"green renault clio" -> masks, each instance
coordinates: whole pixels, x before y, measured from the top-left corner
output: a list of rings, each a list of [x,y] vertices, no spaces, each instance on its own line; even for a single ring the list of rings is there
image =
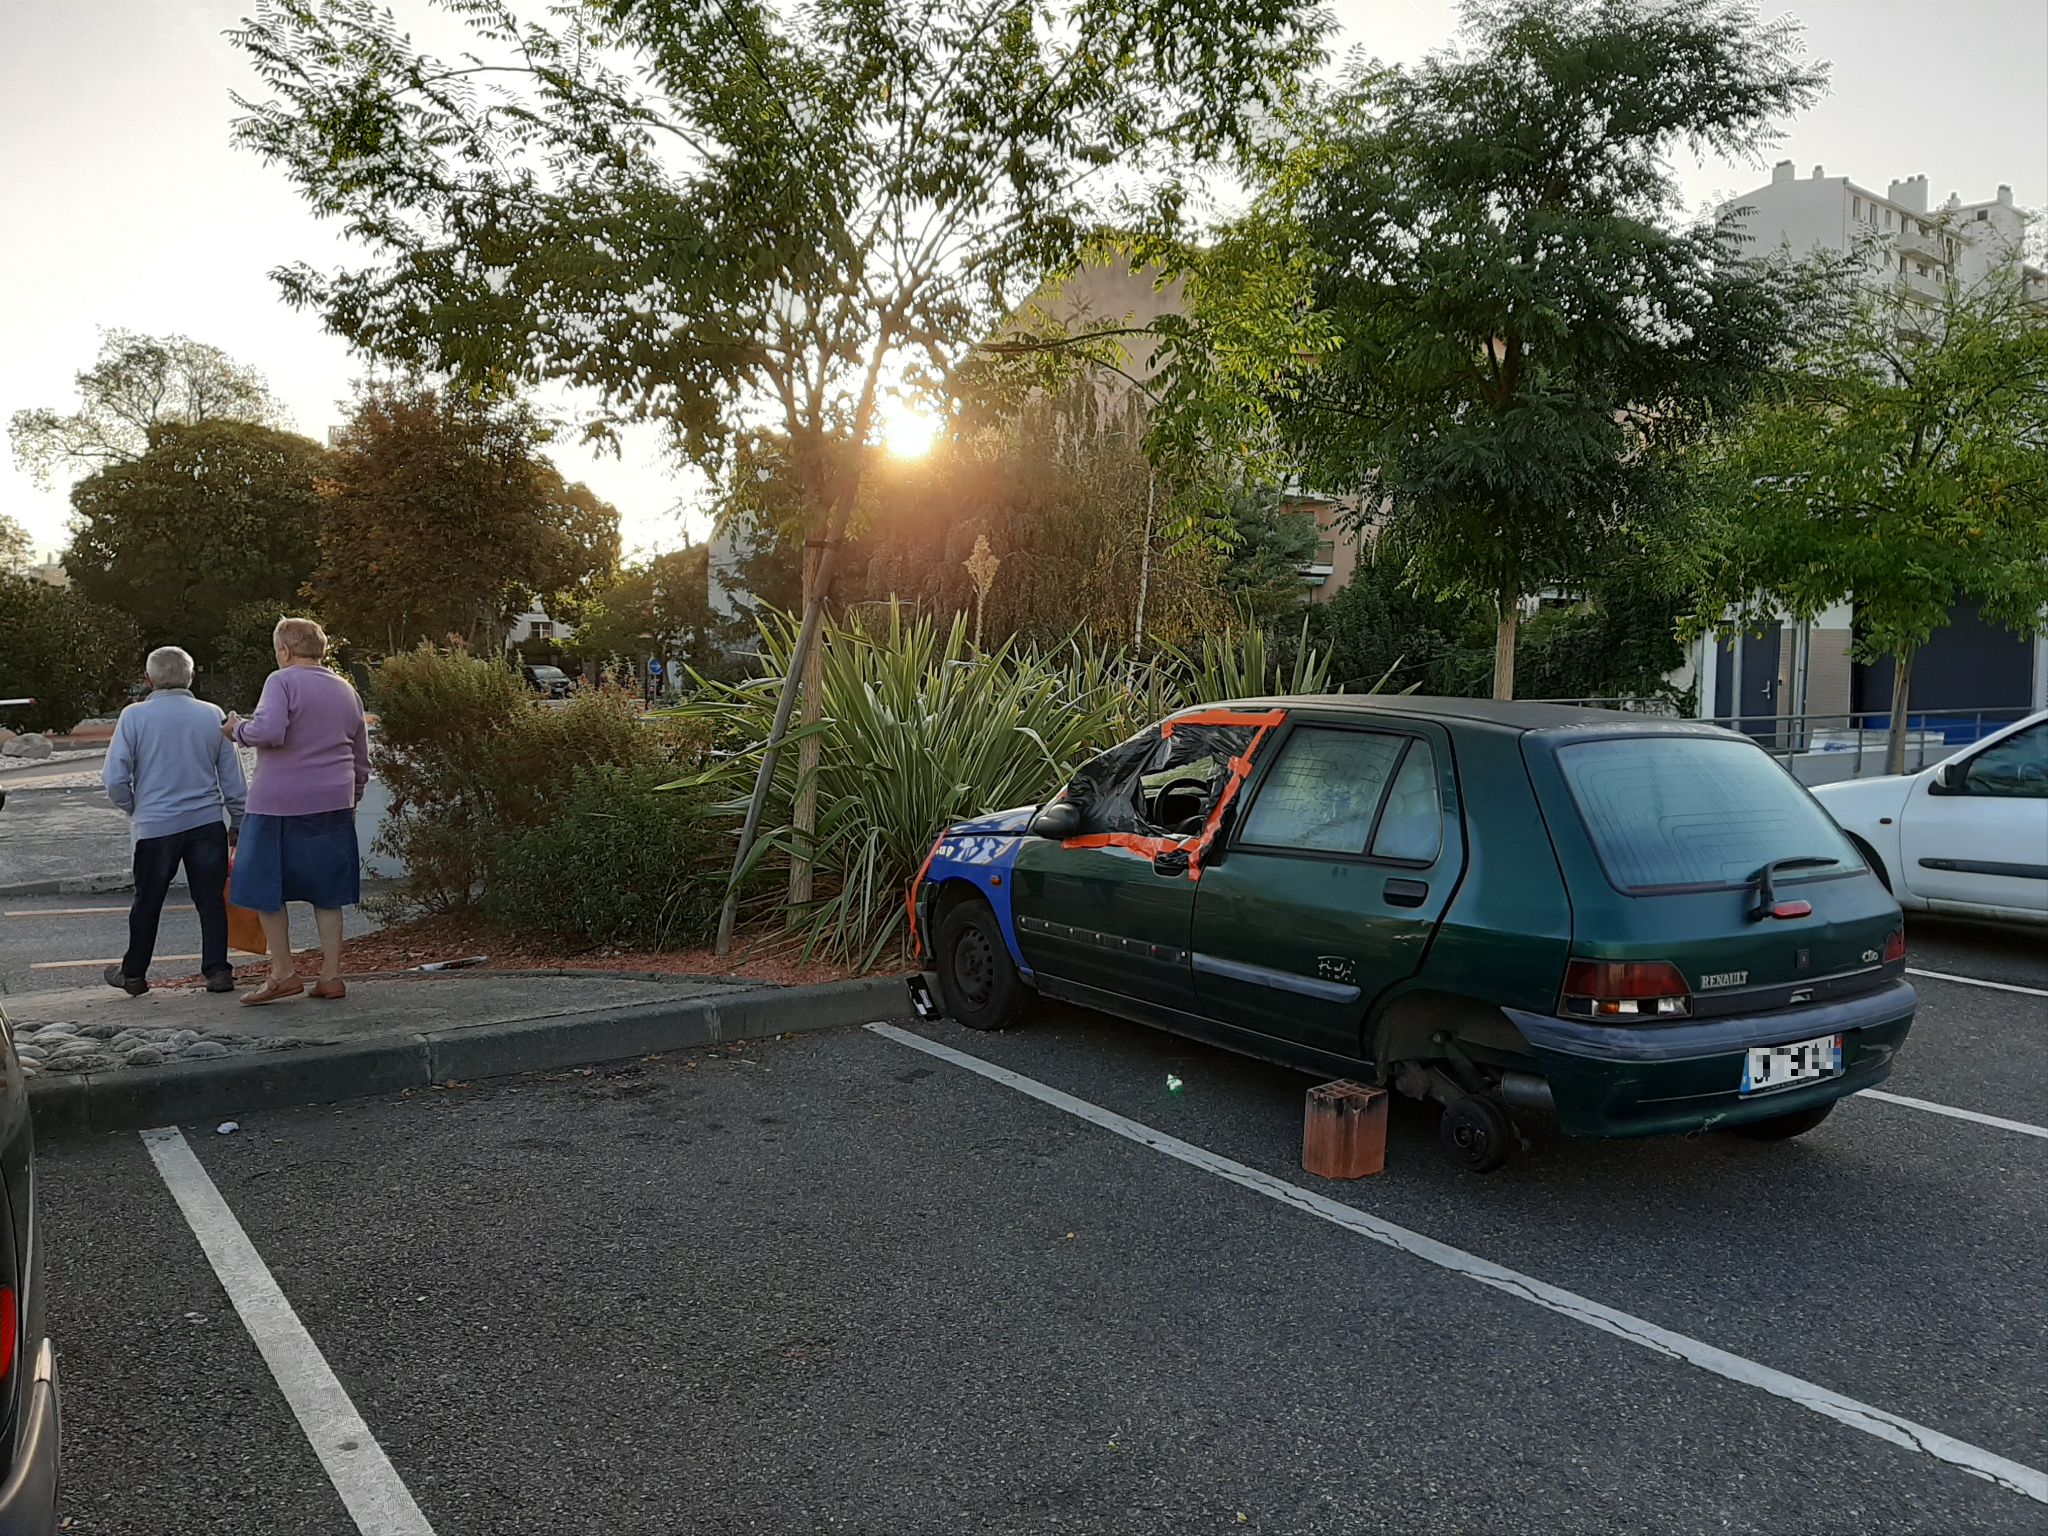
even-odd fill
[[[910,894],[921,964],[937,975],[936,1002],[919,974],[911,991],[922,1007],[984,1030],[1015,1023],[1034,995],[1069,1001],[1307,1070],[1363,1078],[1441,1105],[1444,1146],[1476,1171],[1498,1167],[1516,1145],[1515,1116],[1549,1114],[1571,1136],[1623,1137],[1723,1129],[1774,1141],[1814,1129],[1839,1098],[1883,1081],[1915,1015],[1900,908],[1824,809],[1752,739],[1704,724],[1532,703],[1404,697],[1305,696],[1234,702],[1178,713],[1087,764],[1044,804],[961,822],[941,834]]]

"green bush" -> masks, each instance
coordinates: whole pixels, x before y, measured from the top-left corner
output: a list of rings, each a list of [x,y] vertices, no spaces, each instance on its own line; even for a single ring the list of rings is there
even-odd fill
[[[545,820],[503,837],[495,851],[485,909],[523,930],[552,933],[568,941],[658,950],[707,943],[716,924],[731,852],[729,827],[708,817],[703,797],[662,791],[674,774],[668,769],[603,764],[576,768],[570,788]]]
[[[674,720],[643,720],[630,697],[614,689],[584,689],[559,708],[540,704],[508,666],[461,652],[445,653],[423,648],[386,659],[373,683],[371,703],[380,718],[373,765],[392,802],[376,849],[402,861],[408,870],[400,906],[441,912],[468,906],[493,886],[499,854],[519,835],[554,818],[575,789],[578,770],[611,767],[669,778],[700,766],[703,731]]]
[[[114,712],[126,701],[131,684],[142,675],[143,655],[140,636],[134,623],[122,613],[86,599],[74,591],[0,573],[0,698],[32,698],[34,704],[0,713],[0,725],[18,731],[70,729],[82,719]]]

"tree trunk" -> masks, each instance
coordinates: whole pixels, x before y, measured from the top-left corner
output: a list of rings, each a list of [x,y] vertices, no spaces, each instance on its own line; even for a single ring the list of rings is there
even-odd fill
[[[813,893],[813,867],[811,843],[816,824],[816,780],[822,746],[816,733],[805,735],[799,744],[798,775],[791,825],[796,839],[788,876],[787,899],[792,908],[810,903]],[[802,727],[814,726],[821,717],[822,650],[815,642],[803,652],[801,671]],[[819,578],[825,550],[806,542],[803,565],[803,592],[806,615],[815,605],[822,605],[823,595]]]
[[[1912,668],[1917,648],[1908,646],[1894,656],[1895,667],[1886,755],[1886,773],[1895,775],[1905,773],[1905,754]]]
[[[807,550],[804,612],[788,670],[779,693],[777,707],[741,832],[715,941],[715,954],[722,955],[728,951],[735,919],[740,875],[752,850],[802,674],[808,672],[825,596],[829,593],[833,568],[852,502],[850,493],[829,513],[826,540],[812,582]]]
[[[1519,620],[1519,594],[1503,589],[1499,599],[1499,613],[1493,681],[1493,696],[1497,701],[1514,699],[1515,657]]]
[[[1142,656],[1145,642],[1146,609],[1149,592],[1150,562],[1156,473],[1148,471],[1148,493],[1141,545],[1141,556],[1134,630],[1133,655]]]

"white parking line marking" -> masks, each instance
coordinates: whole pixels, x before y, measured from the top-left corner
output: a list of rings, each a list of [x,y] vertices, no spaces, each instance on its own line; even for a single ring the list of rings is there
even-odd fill
[[[1022,1075],[892,1025],[871,1022],[868,1030],[1001,1084],[1132,1141],[1252,1191],[1484,1285],[1667,1357],[1682,1360],[1723,1378],[1758,1389],[1890,1443],[1934,1457],[2043,1504],[2048,1504],[2048,1474],[1813,1383],[1723,1350],[1484,1259],[1167,1134]]]
[[[31,971],[101,967],[120,963],[123,957],[116,956],[102,959],[88,959],[31,963]],[[199,954],[155,955],[152,960],[153,967],[171,963],[187,963],[200,961],[203,957]],[[251,955],[260,952],[247,951],[231,946],[231,954]]]
[[[141,1132],[150,1156],[362,1536],[434,1536],[433,1530],[297,1316],[212,1180],[175,1126]]]
[[[2048,1139],[2048,1128],[1879,1090],[1865,1089],[1853,1097],[1872,1099],[2022,1134]]]
[[[1917,968],[1908,966],[1905,972],[1910,975],[1988,989],[2048,998],[2048,989],[2044,989]]]

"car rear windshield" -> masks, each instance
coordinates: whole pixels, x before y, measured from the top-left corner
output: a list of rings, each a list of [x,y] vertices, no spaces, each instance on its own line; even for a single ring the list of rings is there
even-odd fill
[[[1864,867],[1857,853],[1826,812],[1762,749],[1744,742],[1706,737],[1663,736],[1593,740],[1561,748],[1557,759],[1610,882],[1628,893],[1748,884],[1764,864],[1786,858],[1821,857],[1832,864],[1784,874],[1786,880]]]

